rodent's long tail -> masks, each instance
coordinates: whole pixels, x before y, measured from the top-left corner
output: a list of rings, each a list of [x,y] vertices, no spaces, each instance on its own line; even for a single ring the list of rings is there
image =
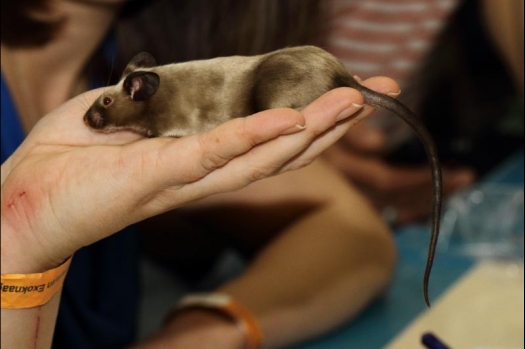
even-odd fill
[[[399,116],[410,125],[420,139],[424,146],[432,172],[434,197],[433,209],[431,227],[431,236],[428,251],[427,261],[423,283],[423,289],[425,302],[429,308],[430,304],[428,293],[428,288],[429,280],[434,260],[439,233],[442,199],[442,176],[440,163],[435,142],[427,129],[421,121],[413,112],[400,102],[388,96],[379,93],[360,85],[358,89],[364,97],[365,103],[376,107],[380,107],[388,110]]]

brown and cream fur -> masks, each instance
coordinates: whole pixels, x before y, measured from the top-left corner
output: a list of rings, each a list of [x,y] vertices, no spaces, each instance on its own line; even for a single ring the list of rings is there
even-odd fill
[[[290,107],[300,110],[324,93],[338,86],[335,80],[336,76],[347,74],[343,66],[331,55],[321,49],[312,46],[279,50],[268,54],[250,57],[236,56],[150,67],[138,66],[132,60],[120,82],[101,96],[86,115],[85,121],[92,127],[104,132],[112,132],[122,129],[132,130],[149,137],[162,136],[180,137],[210,129],[221,123],[233,118],[246,116],[262,110],[280,107]],[[155,94],[145,101],[134,102],[122,87],[127,74],[137,70],[153,72],[163,77]],[[93,112],[98,112],[103,123],[93,121]],[[114,101],[109,105],[104,107],[103,100],[108,96]]]

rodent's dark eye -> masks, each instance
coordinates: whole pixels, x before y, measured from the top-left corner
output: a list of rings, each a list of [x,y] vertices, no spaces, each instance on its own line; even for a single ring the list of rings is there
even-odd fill
[[[106,106],[110,104],[112,101],[112,99],[108,97],[105,97],[103,100],[103,104]]]

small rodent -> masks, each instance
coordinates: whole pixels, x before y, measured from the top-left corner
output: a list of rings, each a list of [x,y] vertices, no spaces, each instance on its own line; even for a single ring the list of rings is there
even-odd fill
[[[429,307],[428,284],[438,238],[442,198],[442,186],[441,169],[436,147],[432,137],[418,117],[400,102],[390,97],[366,88],[353,78],[336,58],[324,50],[314,46],[302,46],[283,49],[262,55],[246,57],[235,56],[157,66],[154,58],[149,53],[141,53],[135,56],[127,66],[119,83],[106,91],[97,99],[84,116],[85,123],[93,129],[107,133],[119,130],[130,130],[148,137],[165,136],[180,137],[208,130],[230,119],[247,116],[263,110],[285,107],[301,110],[326,92],[339,87],[350,87],[360,91],[366,104],[389,110],[400,117],[411,126],[424,145],[431,168],[433,179],[433,203],[432,230],[423,285],[425,302]]]

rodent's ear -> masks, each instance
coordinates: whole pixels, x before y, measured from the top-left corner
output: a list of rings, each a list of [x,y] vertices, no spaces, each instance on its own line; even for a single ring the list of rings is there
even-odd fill
[[[157,90],[159,86],[160,82],[160,78],[158,74],[152,72],[144,71],[138,71],[130,74],[124,79],[123,87],[128,96],[134,101],[143,101],[149,99]]]
[[[123,77],[140,68],[144,68],[153,67],[157,65],[157,63],[154,57],[150,54],[146,52],[141,52],[133,57],[125,69],[122,76]]]

